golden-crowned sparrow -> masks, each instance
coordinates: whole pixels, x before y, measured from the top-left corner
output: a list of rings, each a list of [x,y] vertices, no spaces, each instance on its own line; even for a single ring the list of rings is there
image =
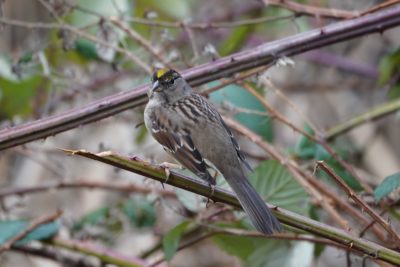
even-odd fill
[[[144,112],[145,125],[154,137],[164,148],[168,152],[183,165],[199,177],[205,180],[211,185],[215,185],[215,181],[208,171],[205,159],[212,163],[224,177],[237,196],[242,206],[257,230],[265,234],[281,231],[281,225],[268,208],[265,203],[247,179],[244,173],[243,166],[251,169],[231,131],[215,108],[204,98],[194,92],[189,84],[176,71],[169,69],[160,69],[153,74],[152,85],[148,92],[149,101]]]

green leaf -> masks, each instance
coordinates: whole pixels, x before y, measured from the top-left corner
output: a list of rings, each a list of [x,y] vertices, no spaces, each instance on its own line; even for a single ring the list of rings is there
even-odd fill
[[[95,44],[93,42],[83,39],[79,39],[75,41],[75,50],[76,50],[78,54],[82,55],[84,58],[89,59],[99,59],[99,57],[97,54],[97,52]]]
[[[323,146],[312,141],[306,136],[302,135],[296,145],[294,150],[294,154],[298,157],[305,160],[312,159],[319,161],[320,160],[325,161],[353,190],[360,191],[363,189],[360,183],[348,172],[333,158]],[[346,147],[347,150],[341,149],[333,146],[334,150],[339,156],[345,160],[348,157],[348,147]],[[328,175],[324,172],[317,170],[317,174],[322,177],[331,182],[333,182]],[[313,135],[314,133],[310,127],[307,126],[303,129],[309,134]]]
[[[5,79],[0,77],[0,117],[12,118],[16,115],[25,116],[30,115],[32,111],[32,100],[35,96],[37,92],[37,88],[43,80],[40,76],[34,76],[32,77],[18,81],[13,81]]]
[[[173,228],[166,234],[164,236],[162,241],[163,249],[165,256],[166,260],[169,261],[171,260],[176,252],[179,245],[180,240],[183,234],[187,228],[190,224],[190,222],[188,221],[184,221]]]
[[[107,218],[109,214],[109,208],[107,207],[102,207],[100,208],[95,210],[87,214],[77,223],[73,226],[73,230],[76,231],[81,229],[86,225],[93,225],[101,223],[99,222],[104,222]]]
[[[147,201],[140,199],[130,199],[122,204],[122,209],[125,215],[129,218],[131,223],[137,227],[151,227],[155,224],[156,218],[156,212],[153,204]]]
[[[266,111],[262,104],[252,95],[247,91],[241,87],[236,85],[229,85],[220,90],[213,92],[210,96],[212,101],[220,104],[227,102],[235,107],[251,110],[251,111],[266,112]],[[234,116],[238,121],[256,133],[262,136],[266,141],[272,141],[273,137],[273,126],[271,118],[268,116],[263,115],[240,112]],[[209,87],[215,86],[219,84],[218,82],[213,82],[208,84]]]
[[[259,193],[269,202],[283,208],[303,214],[307,212],[308,208],[308,196],[304,189],[300,185],[278,161],[274,160],[267,160],[258,165],[249,177],[250,180]]]
[[[394,73],[399,69],[400,65],[400,48],[398,48],[387,56],[383,57],[379,64],[379,70],[380,74],[379,75],[379,79],[378,84],[382,85],[390,80]]]
[[[310,266],[313,256],[313,245],[306,242],[292,242],[268,239],[251,237],[244,237],[232,235],[221,234],[213,237],[213,241],[222,249],[231,255],[237,256],[243,261],[245,266],[258,267],[273,266],[288,267],[303,267]]]
[[[22,239],[15,243],[19,245],[25,244],[31,241],[47,239],[55,235],[58,231],[60,227],[60,224],[56,222],[53,222],[45,224],[39,226],[29,233]],[[12,238],[26,229],[30,224],[30,222],[25,220],[14,220],[10,221],[0,221],[0,245],[4,244],[8,240]]]
[[[242,48],[244,44],[248,38],[253,32],[255,28],[255,25],[248,25],[250,26],[242,27],[238,27],[234,28],[230,35],[226,39],[220,46],[219,53],[222,56],[226,56],[235,52]]]
[[[392,192],[398,188],[400,187],[400,172],[393,174],[385,178],[382,182],[374,191],[374,198],[378,201],[387,196]]]
[[[394,100],[400,98],[400,82],[394,86],[389,90],[388,95],[389,100]]]

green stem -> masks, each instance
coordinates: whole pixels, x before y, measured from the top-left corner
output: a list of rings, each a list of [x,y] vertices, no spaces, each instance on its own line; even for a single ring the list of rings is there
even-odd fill
[[[375,120],[384,116],[394,113],[400,109],[400,99],[393,101],[374,107],[372,110],[357,116],[347,121],[332,127],[328,130],[326,136],[325,134],[325,139],[328,140],[334,139],[337,136],[347,132],[356,127],[364,123]]]
[[[159,167],[154,166],[137,158],[128,158],[120,156],[109,151],[96,154],[81,150],[63,150],[71,155],[78,155],[92,159],[142,175],[153,179],[209,198],[216,202],[224,203],[241,209],[240,204],[234,194],[226,190],[216,187],[211,196],[211,190],[208,184],[200,180],[191,178],[171,171],[168,180],[164,169]],[[344,231],[319,222],[278,207],[269,205],[272,211],[281,222],[292,227],[329,239],[345,246],[350,250],[360,252],[367,256],[382,260],[393,264],[400,265],[400,253],[364,239],[355,237]]]
[[[79,252],[83,254],[93,256],[99,259],[101,262],[115,265],[121,267],[143,267],[148,265],[144,262],[139,263],[139,261],[134,263],[132,259],[126,259],[120,256],[114,255],[106,251],[103,251],[99,249],[92,248],[86,245],[75,242],[70,241],[56,238],[49,241],[50,244],[57,247],[65,248],[70,250]]]

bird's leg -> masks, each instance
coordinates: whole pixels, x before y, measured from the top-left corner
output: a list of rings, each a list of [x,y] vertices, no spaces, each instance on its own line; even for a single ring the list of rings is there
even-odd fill
[[[208,177],[206,177],[206,181],[207,181],[209,185],[211,190],[211,194],[207,197],[207,200],[206,207],[208,207],[211,201],[210,201],[212,197],[214,194],[216,186],[216,180],[217,172],[215,172],[214,176],[208,175]]]
[[[207,198],[206,207],[208,208],[211,201],[211,199],[215,191],[215,189],[216,185],[211,183],[209,183],[210,189],[211,189],[211,193]]]
[[[161,182],[163,189],[164,187],[164,183],[167,183],[170,176],[170,169],[182,169],[182,166],[177,164],[166,162],[164,162],[160,164],[157,164],[157,166],[163,169],[165,169],[164,170],[166,177],[166,178],[164,182]]]

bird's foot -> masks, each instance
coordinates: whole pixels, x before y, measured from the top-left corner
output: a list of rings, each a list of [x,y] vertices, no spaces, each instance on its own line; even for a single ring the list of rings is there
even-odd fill
[[[157,166],[163,169],[164,169],[164,171],[166,178],[164,182],[161,182],[163,189],[164,187],[164,183],[167,183],[171,173],[170,174],[170,169],[182,169],[182,167],[180,165],[172,163],[166,162],[164,162],[160,164],[157,164]]]
[[[211,184],[210,182],[209,186],[210,184],[211,194],[207,197],[207,201],[206,206],[208,209],[210,202],[211,204],[212,199],[211,198],[213,197],[215,190],[216,185],[215,184]]]

